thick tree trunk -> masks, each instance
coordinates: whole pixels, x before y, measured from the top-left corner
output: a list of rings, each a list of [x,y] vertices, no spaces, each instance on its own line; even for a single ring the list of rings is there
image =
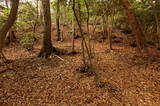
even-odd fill
[[[125,10],[128,17],[128,20],[136,37],[136,40],[138,47],[139,50],[145,49],[145,37],[141,28],[138,22],[138,20],[137,20],[133,11],[134,10],[130,8],[130,4],[128,0],[122,0],[123,6]]]
[[[56,20],[56,25],[57,35],[57,39],[59,42],[61,38],[60,37],[60,33],[61,35],[60,30],[60,20],[59,22],[60,16],[60,0],[57,0],[57,7]]]
[[[48,58],[49,55],[51,55],[51,53],[55,51],[55,49],[52,45],[51,40],[51,20],[50,5],[50,0],[42,0],[43,9],[44,15],[44,24],[45,30],[43,38],[43,46],[40,52],[39,57],[43,57]]]
[[[11,11],[7,21],[0,31],[0,51],[1,53],[4,45],[4,43],[6,36],[6,35],[9,30],[13,25],[16,19],[17,12],[19,3],[19,0],[12,0],[12,4],[11,2],[12,6]]]

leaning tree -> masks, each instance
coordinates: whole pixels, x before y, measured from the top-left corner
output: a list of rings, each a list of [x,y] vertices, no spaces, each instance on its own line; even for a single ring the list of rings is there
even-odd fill
[[[13,25],[16,19],[18,7],[19,5],[19,0],[11,0],[12,7],[9,15],[8,19],[4,25],[0,30],[0,52],[4,59],[6,60],[6,59],[2,51],[3,47],[4,47],[4,43],[7,33]]]
[[[129,1],[127,0],[121,0],[122,3],[128,17],[128,20],[132,28],[136,38],[136,40],[138,47],[139,50],[145,49],[145,37],[143,32],[136,17],[135,16],[135,15],[132,8],[130,7],[131,5]]]

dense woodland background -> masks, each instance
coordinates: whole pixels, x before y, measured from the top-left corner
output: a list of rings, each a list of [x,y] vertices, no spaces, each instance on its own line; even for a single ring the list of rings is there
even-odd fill
[[[159,106],[160,102],[160,0],[0,0],[0,105],[8,106],[15,105],[19,106],[23,105],[68,106],[141,106]]]

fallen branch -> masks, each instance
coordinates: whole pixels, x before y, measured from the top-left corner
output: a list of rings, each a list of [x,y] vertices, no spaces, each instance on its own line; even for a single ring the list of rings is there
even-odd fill
[[[64,59],[57,55],[53,55],[63,61],[66,61]]]
[[[0,55],[1,59],[2,57],[2,61],[6,62],[7,60],[7,59],[1,50]]]

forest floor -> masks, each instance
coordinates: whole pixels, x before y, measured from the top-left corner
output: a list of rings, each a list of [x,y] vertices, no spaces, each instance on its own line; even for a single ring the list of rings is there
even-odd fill
[[[128,35],[120,33],[116,33],[117,37],[114,38],[117,39],[121,38],[120,42],[115,40],[116,44],[115,42],[113,45],[114,50],[110,52],[107,50],[106,41],[99,42],[95,40],[93,41],[95,50],[94,57],[93,69],[96,75],[87,76],[87,75],[78,72],[77,69],[82,63],[81,55],[80,50],[80,39],[76,39],[75,44],[75,48],[78,54],[74,55],[61,55],[59,56],[53,55],[48,59],[40,58],[36,57],[39,52],[41,47],[39,43],[35,44],[33,51],[28,51],[20,46],[18,43],[14,43],[9,46],[5,48],[4,52],[6,57],[11,60],[11,63],[3,64],[5,63],[0,63],[0,106],[12,106],[10,105],[18,106],[159,106],[160,102],[160,58],[153,56],[147,56],[137,52],[135,48],[131,47],[127,42],[129,38],[128,39]],[[71,42],[69,38],[65,38],[63,42],[59,42],[54,40],[53,43],[56,47],[68,50],[71,50]],[[97,77],[101,84],[101,85],[97,87]],[[156,51],[158,55],[160,51]],[[53,36],[55,36],[53,31]]]

